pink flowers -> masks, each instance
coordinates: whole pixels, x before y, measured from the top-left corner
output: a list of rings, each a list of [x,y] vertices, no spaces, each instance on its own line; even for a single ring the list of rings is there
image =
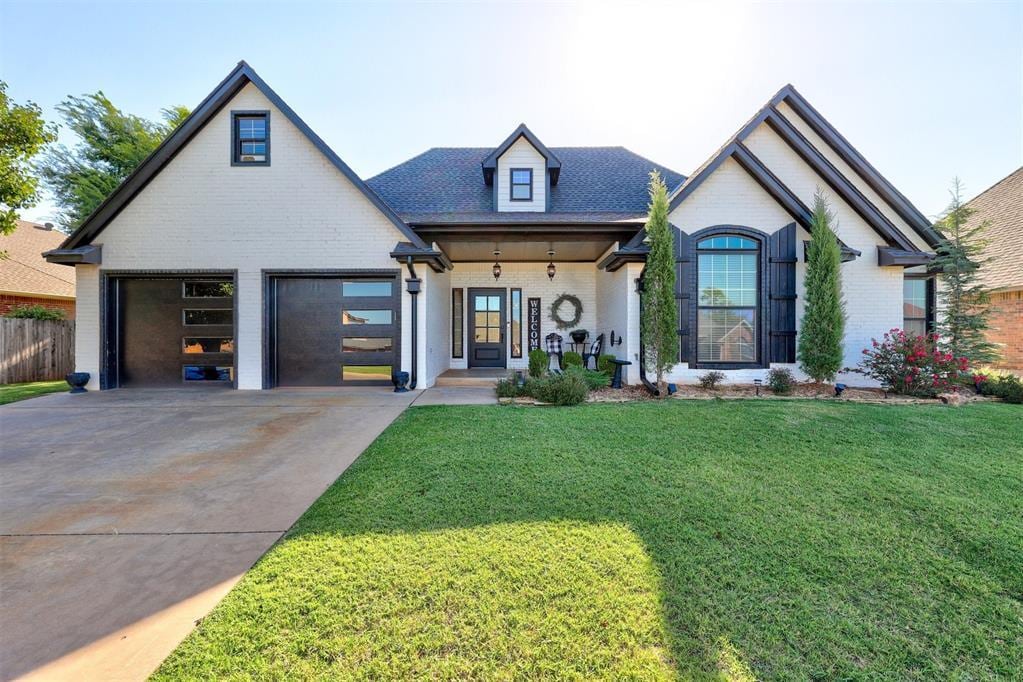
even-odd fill
[[[969,374],[969,361],[965,358],[957,358],[936,346],[937,335],[920,336],[895,328],[884,334],[883,341],[872,339],[871,347],[862,351],[863,358],[857,371],[873,378],[892,391],[916,395],[932,396],[944,390],[952,389]]]

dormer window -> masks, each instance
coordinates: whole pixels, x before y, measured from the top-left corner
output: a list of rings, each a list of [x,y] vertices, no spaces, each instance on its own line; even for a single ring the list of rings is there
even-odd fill
[[[250,165],[265,166],[270,164],[270,147],[269,112],[265,111],[232,112],[232,165]]]
[[[533,197],[533,193],[532,176],[533,172],[531,168],[512,168],[510,171],[511,178],[510,187],[510,201],[532,201]]]

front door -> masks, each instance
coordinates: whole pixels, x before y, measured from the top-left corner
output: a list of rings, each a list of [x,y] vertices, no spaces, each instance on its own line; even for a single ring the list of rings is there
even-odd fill
[[[505,325],[506,321],[504,289],[481,288],[477,289],[469,288],[469,367],[506,367]]]

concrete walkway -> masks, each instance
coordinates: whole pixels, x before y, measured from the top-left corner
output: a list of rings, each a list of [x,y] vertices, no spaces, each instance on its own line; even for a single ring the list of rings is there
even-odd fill
[[[79,395],[55,394],[0,408],[0,678],[135,680],[145,678],[249,568],[409,403],[421,394],[395,394],[384,388],[283,390],[248,392],[224,390],[123,390]]]

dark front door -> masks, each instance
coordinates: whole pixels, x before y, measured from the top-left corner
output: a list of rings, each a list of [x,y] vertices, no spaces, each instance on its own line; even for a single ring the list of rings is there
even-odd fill
[[[506,319],[504,289],[471,289],[469,291],[469,367],[506,367],[505,327]]]
[[[216,384],[229,386],[234,378],[234,285],[229,280],[164,278],[144,279],[124,279],[116,281],[117,328],[116,345],[118,357],[117,385],[128,387],[149,387]]]
[[[273,310],[273,369],[276,386],[331,386],[355,384],[390,384],[392,372],[398,368],[400,347],[400,291],[398,279],[389,276],[341,277],[279,277],[272,280],[271,291]]]

